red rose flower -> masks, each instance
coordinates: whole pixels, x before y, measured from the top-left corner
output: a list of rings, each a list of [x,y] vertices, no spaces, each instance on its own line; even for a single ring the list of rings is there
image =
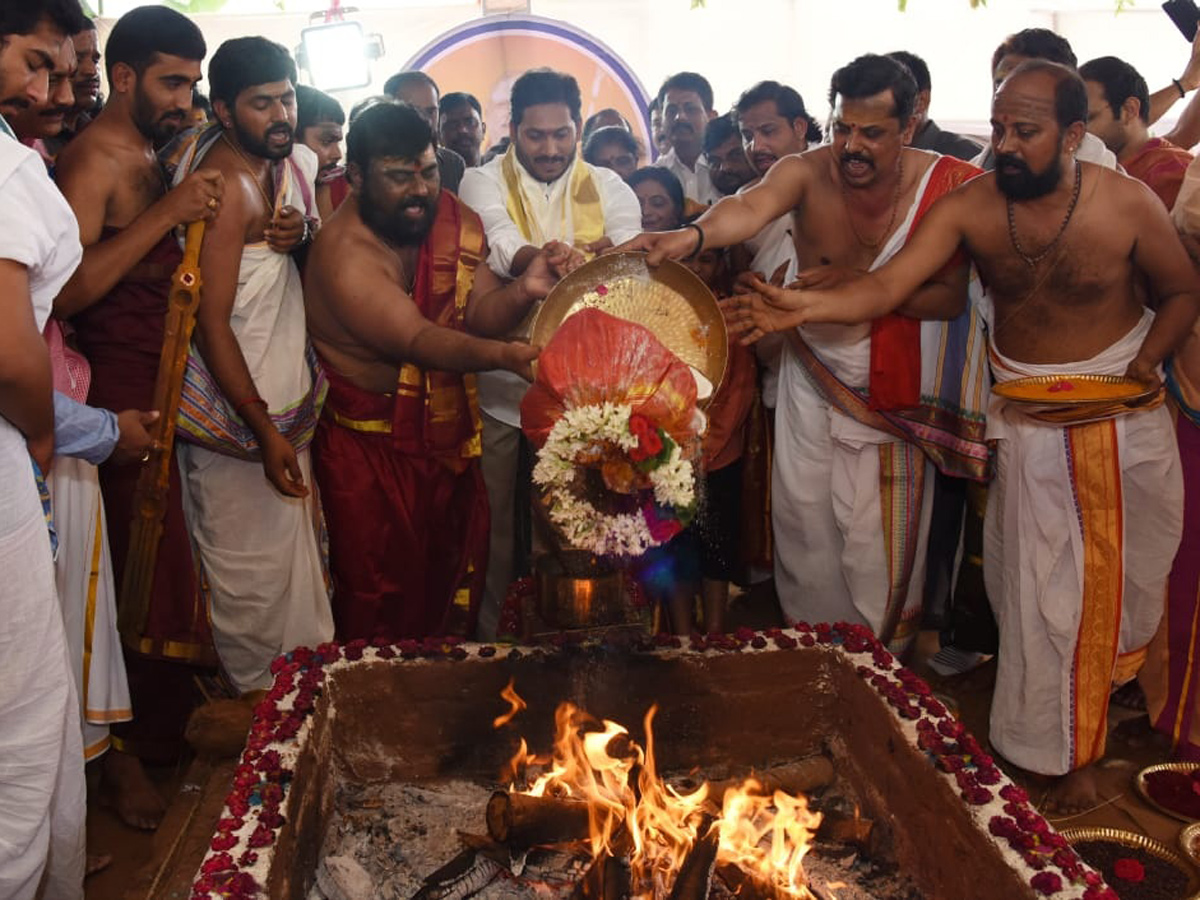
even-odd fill
[[[1050,872],[1041,872],[1033,877],[1030,882],[1031,886],[1039,893],[1048,897],[1062,889],[1062,880],[1057,874]]]
[[[228,850],[234,847],[237,843],[237,839],[234,835],[227,833],[223,833],[215,836],[210,843],[210,849],[218,852]]]
[[[1143,866],[1138,860],[1131,858],[1120,858],[1115,861],[1114,866],[1114,875],[1119,879],[1130,882],[1140,882],[1144,880],[1145,876],[1145,871]]]
[[[629,458],[635,462],[642,462],[658,455],[663,450],[663,442],[658,430],[648,418],[637,414],[630,416],[629,425],[629,432],[638,439],[638,445],[629,451]]]

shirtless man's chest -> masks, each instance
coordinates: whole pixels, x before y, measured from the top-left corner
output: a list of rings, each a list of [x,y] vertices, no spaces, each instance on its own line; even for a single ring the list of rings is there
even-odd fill
[[[927,167],[934,159],[931,155],[921,154],[903,170],[900,188],[870,210],[854,200],[853,193],[831,179],[824,161],[817,166],[818,175],[809,186],[802,204],[792,211],[793,231],[800,270],[829,265],[865,271],[870,269],[881,250],[898,228],[903,227]]]
[[[1015,203],[1011,223],[1007,204],[995,191],[981,203],[967,235],[969,252],[977,265],[993,306],[992,336],[1001,352],[1015,359],[1035,363],[1068,362],[1091,357],[1129,331],[1140,318],[1142,305],[1134,288],[1134,273],[1131,256],[1137,234],[1097,192],[1084,190],[1068,221],[1066,207],[1056,215],[1032,215]]]

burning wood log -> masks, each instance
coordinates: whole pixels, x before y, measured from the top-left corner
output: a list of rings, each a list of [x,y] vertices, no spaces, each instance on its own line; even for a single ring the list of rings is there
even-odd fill
[[[732,863],[725,862],[717,865],[715,874],[734,896],[751,900],[781,900],[781,893],[773,883]]]
[[[573,900],[626,900],[631,894],[631,872],[625,861],[605,852],[594,860],[577,883],[571,896]]]
[[[505,869],[502,865],[483,853],[467,847],[448,863],[427,877],[421,889],[413,896],[412,900],[462,900],[475,894],[492,882]]]
[[[492,839],[507,844],[511,847],[529,847],[537,845],[559,843],[587,838],[589,831],[589,807],[584,801],[497,791],[488,802],[485,814],[488,832]]]
[[[703,829],[704,833],[693,845],[683,860],[670,894],[669,900],[705,900],[709,896],[719,843],[719,832],[708,823]]]
[[[835,774],[832,762],[825,755],[817,755],[794,762],[771,767],[750,776],[760,783],[766,795],[778,790],[794,795],[811,792],[827,786],[833,782]],[[720,808],[725,793],[732,789],[740,789],[747,778],[737,778],[710,782],[708,798]]]
[[[858,816],[828,811],[823,814],[823,818],[817,833],[818,838],[837,843],[852,845],[862,850],[869,850],[873,843],[874,821]]]

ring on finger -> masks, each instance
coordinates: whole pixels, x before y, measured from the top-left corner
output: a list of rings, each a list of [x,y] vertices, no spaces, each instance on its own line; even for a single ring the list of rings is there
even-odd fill
[[[142,454],[140,459],[142,463],[149,461],[151,453],[148,447]]]
[[[214,197],[207,200],[207,205],[209,209],[216,210],[219,204],[217,199]]]

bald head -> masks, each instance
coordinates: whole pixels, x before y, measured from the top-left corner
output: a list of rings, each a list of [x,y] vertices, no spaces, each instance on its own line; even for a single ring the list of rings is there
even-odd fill
[[[1083,139],[1087,112],[1087,93],[1082,81],[1073,70],[1059,64],[1042,60],[1023,62],[1000,84],[992,101],[992,145],[995,156],[997,187],[1012,200],[1030,200],[1047,194],[1059,187],[1065,173],[1075,174],[1074,155]]]
[[[1009,108],[1018,107],[1038,116],[1052,120],[1064,131],[1076,123],[1087,125],[1088,101],[1086,86],[1075,70],[1054,62],[1039,59],[1024,61],[1010,73],[998,87],[993,102],[993,108],[998,111],[1002,106]]]

